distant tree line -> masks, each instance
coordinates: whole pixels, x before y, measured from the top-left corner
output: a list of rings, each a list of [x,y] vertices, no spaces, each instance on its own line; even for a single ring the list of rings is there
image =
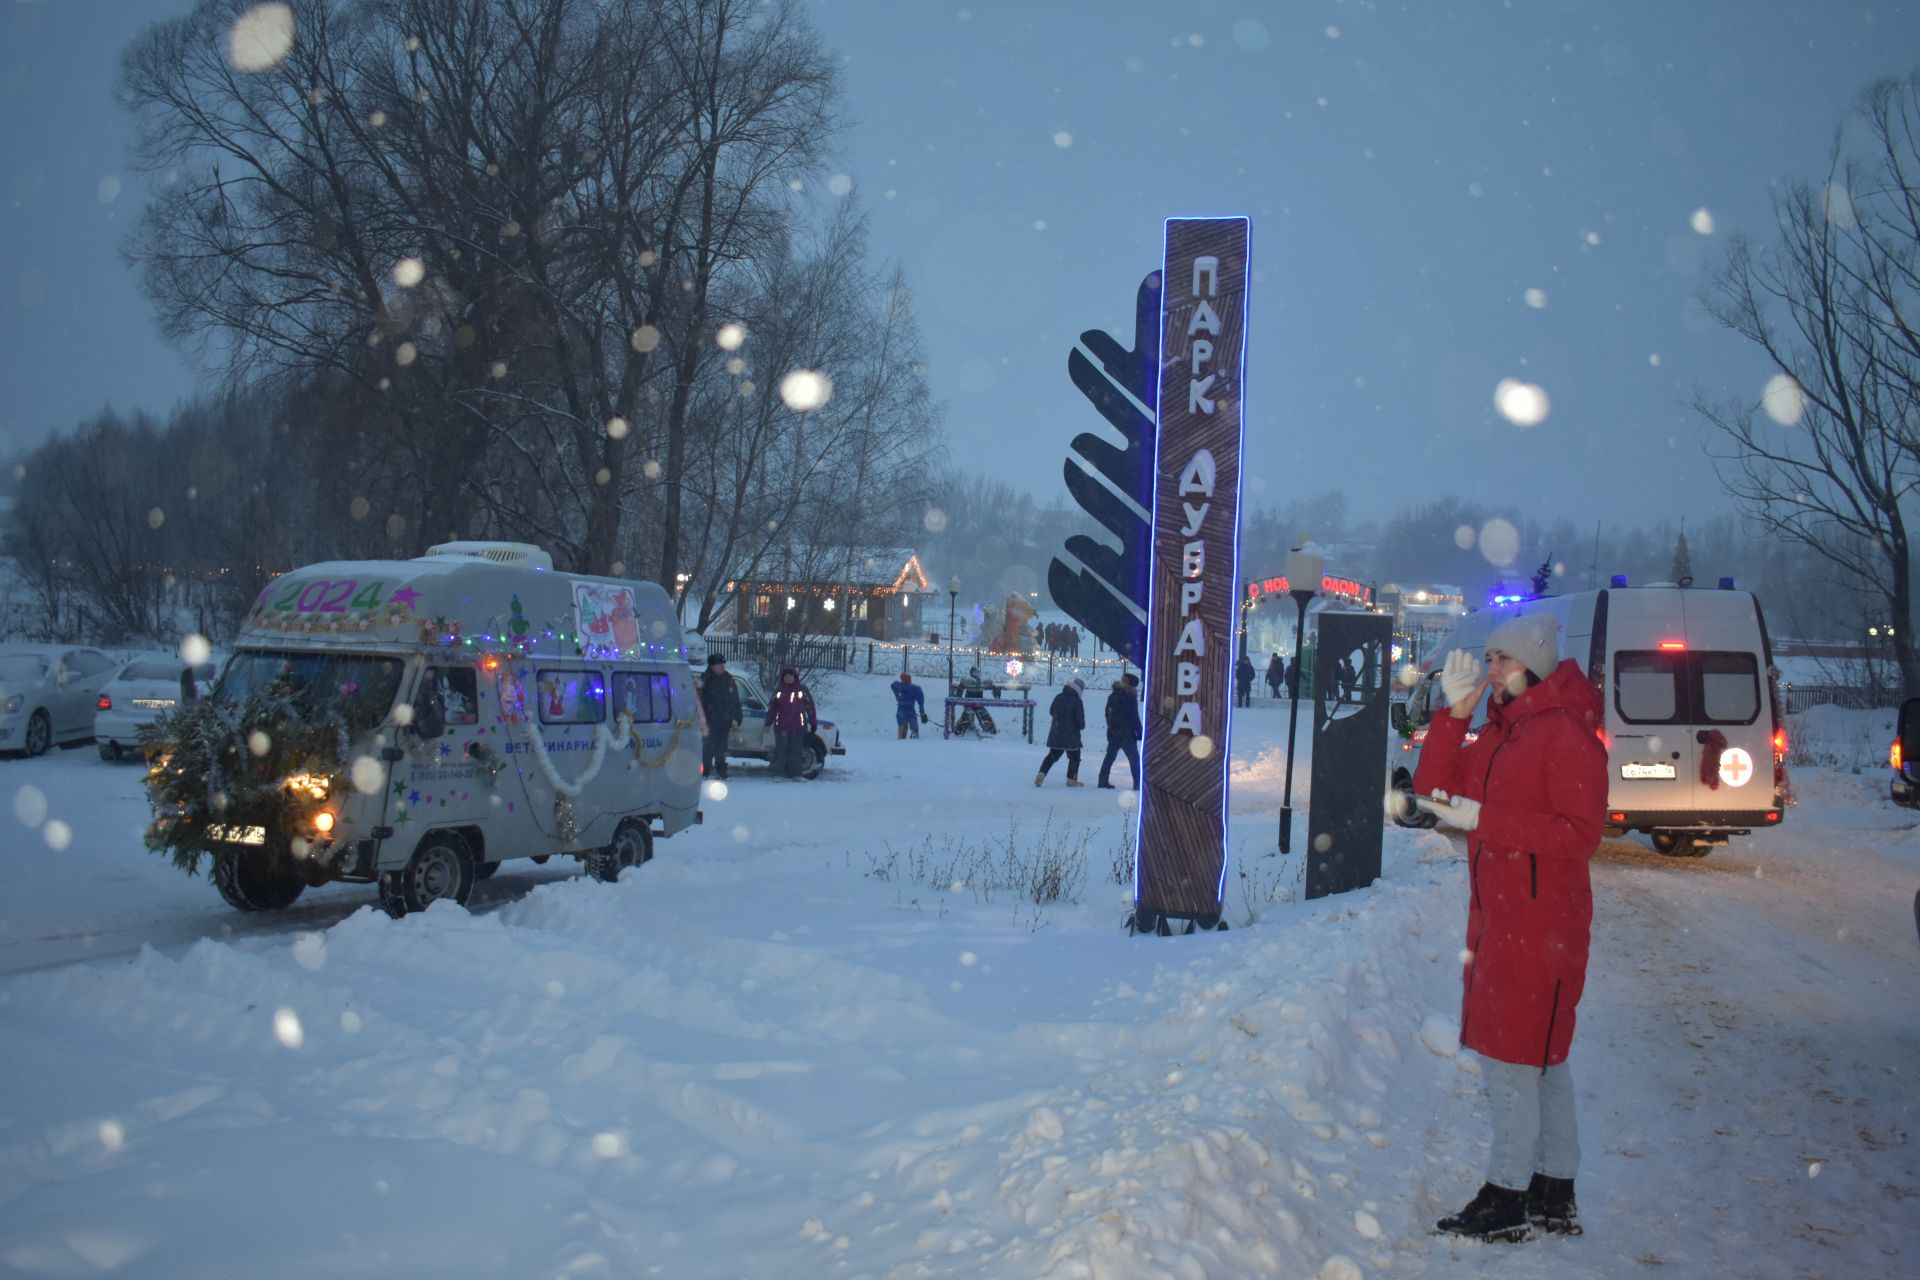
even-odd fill
[[[168,635],[185,584],[204,583],[209,625],[231,620],[270,574],[320,556],[413,554],[451,537],[539,543],[566,569],[653,578],[716,610],[726,584],[775,551],[815,554],[913,540],[942,451],[910,293],[900,274],[873,265],[856,202],[813,203],[840,120],[835,62],[789,0],[294,0],[291,30],[277,33],[246,0],[204,0],[191,14],[151,26],[123,54],[120,90],[136,124],[138,160],[162,178],[128,248],[168,338],[224,373],[232,394],[187,405],[166,421],[99,416],[28,455],[5,545],[53,618],[76,599],[115,636]]]

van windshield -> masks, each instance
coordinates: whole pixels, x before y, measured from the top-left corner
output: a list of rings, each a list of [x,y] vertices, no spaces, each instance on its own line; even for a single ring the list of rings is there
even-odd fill
[[[265,690],[275,679],[285,676],[291,683],[294,700],[309,713],[339,712],[355,734],[370,730],[388,715],[400,686],[404,663],[398,658],[377,655],[248,651],[236,654],[229,662],[211,697],[214,702],[237,703]]]

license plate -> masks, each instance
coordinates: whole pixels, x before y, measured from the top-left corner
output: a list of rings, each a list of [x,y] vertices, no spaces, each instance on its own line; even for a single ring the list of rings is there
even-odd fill
[[[230,826],[222,824],[213,824],[207,829],[210,840],[249,845],[264,845],[266,837],[265,827],[261,826]]]
[[[1622,779],[1642,780],[1647,779],[1673,779],[1677,776],[1675,767],[1672,763],[1656,762],[1652,763],[1634,762],[1626,762],[1619,767]]]
[[[166,709],[175,706],[175,700],[154,698],[134,698],[131,703],[133,707],[143,709]]]

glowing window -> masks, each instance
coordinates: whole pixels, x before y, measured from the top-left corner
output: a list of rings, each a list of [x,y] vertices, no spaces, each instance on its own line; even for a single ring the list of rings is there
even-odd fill
[[[629,715],[635,724],[654,723],[669,723],[673,719],[671,678],[663,673],[627,671],[615,671],[613,678],[613,711],[616,716],[624,712]]]
[[[528,693],[537,702],[541,723],[546,724],[595,724],[604,721],[606,714],[606,691],[603,675],[595,670],[540,669],[536,673],[535,688]]]

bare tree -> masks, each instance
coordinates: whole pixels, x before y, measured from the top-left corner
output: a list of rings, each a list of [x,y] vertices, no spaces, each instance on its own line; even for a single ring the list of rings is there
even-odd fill
[[[1914,185],[1920,138],[1920,76],[1875,85],[1837,137],[1825,184],[1789,183],[1774,196],[1778,240],[1764,247],[1737,236],[1711,279],[1704,302],[1713,319],[1760,351],[1780,373],[1758,400],[1731,403],[1695,402],[1721,446],[1714,453],[1722,483],[1764,533],[1814,551],[1893,633],[1893,646],[1906,690],[1920,693],[1920,649],[1914,642],[1913,568],[1908,528],[1920,472],[1920,281],[1920,193]]]
[[[269,67],[236,67],[225,38],[246,0],[205,0],[186,17],[155,25],[123,57],[122,88],[137,121],[139,160],[168,178],[129,247],[170,337],[226,365],[239,380],[281,371],[355,414],[352,497],[394,510],[413,545],[461,532],[539,540],[578,569],[639,568],[620,548],[643,545],[667,582],[680,569],[690,444],[721,357],[712,332],[760,256],[778,252],[805,209],[794,188],[819,162],[834,131],[834,67],[791,0],[295,0],[293,42]]]

